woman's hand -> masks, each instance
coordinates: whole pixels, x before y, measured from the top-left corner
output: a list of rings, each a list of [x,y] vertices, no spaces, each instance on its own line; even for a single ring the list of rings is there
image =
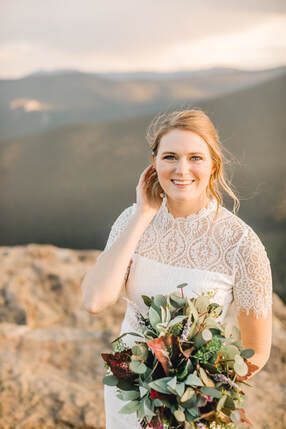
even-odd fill
[[[155,199],[151,197],[150,186],[150,182],[152,177],[155,173],[155,169],[151,163],[143,171],[140,176],[139,181],[137,185],[136,190],[137,210],[141,213],[147,214],[153,217],[158,211],[162,203],[162,199],[159,197]]]

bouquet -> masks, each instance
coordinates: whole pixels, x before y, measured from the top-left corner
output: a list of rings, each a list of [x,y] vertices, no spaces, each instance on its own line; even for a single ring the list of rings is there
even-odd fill
[[[235,326],[225,325],[217,320],[222,311],[222,306],[209,300],[214,294],[213,290],[193,298],[185,297],[182,290],[188,283],[177,285],[178,290],[166,295],[158,295],[150,297],[142,295],[143,300],[148,309],[145,317],[139,310],[135,312],[140,332],[126,332],[112,342],[113,353],[101,353],[105,366],[104,384],[116,386],[116,396],[127,403],[118,411],[123,414],[135,413],[142,428],[166,429],[211,428],[235,428],[237,423],[244,423],[252,424],[242,407],[245,395],[242,389],[242,385],[250,374],[258,368],[247,360],[255,353],[252,349],[243,349],[240,339],[239,329]],[[141,339],[134,341],[133,347],[127,347],[122,338],[128,334],[137,336]]]

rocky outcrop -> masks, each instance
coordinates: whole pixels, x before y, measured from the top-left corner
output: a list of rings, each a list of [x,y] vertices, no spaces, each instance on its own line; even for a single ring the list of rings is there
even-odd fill
[[[50,429],[54,428],[101,429],[105,427],[103,404],[103,362],[100,356],[101,351],[111,351],[110,341],[118,336],[126,304],[121,300],[108,311],[96,316],[89,314],[81,304],[80,282],[85,272],[96,260],[99,251],[78,251],[63,249],[50,245],[39,245],[31,244],[26,246],[1,247],[0,320],[0,429]],[[251,379],[252,387],[245,388],[248,394],[247,410],[256,428],[274,428],[278,429],[286,427],[284,408],[285,398],[285,337],[286,313],[285,306],[278,296],[274,293],[273,338],[273,345],[270,359],[261,372]]]

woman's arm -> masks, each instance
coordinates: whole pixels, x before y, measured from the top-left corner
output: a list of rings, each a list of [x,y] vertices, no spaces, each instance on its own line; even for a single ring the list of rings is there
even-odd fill
[[[124,210],[116,221],[111,230],[110,237],[117,235],[116,232],[120,232],[110,247],[107,245],[105,250],[98,257],[95,265],[86,272],[81,284],[83,305],[88,311],[94,314],[102,312],[118,300],[121,291],[125,284],[125,276],[132,256],[140,238],[152,219],[153,215],[139,211],[130,206]],[[127,224],[122,226],[122,222]],[[108,244],[111,242],[109,238]]]
[[[254,350],[255,354],[247,360],[258,367],[252,374],[246,378],[249,379],[263,368],[269,359],[270,355],[272,340],[272,311],[271,309],[266,317],[258,318],[256,316],[252,310],[248,315],[244,310],[240,310],[237,317],[241,334],[241,340],[244,348],[250,348]]]
[[[270,263],[266,250],[258,235],[251,229],[248,225],[239,245],[238,251],[236,255],[235,271],[234,299],[237,309],[237,319],[239,326],[243,347],[253,349],[255,354],[247,360],[257,366],[251,374],[246,378],[248,379],[261,370],[269,359],[271,350],[272,338],[272,275]]]

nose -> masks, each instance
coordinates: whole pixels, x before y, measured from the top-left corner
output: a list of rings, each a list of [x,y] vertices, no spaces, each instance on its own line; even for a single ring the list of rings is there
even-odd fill
[[[176,173],[178,173],[184,175],[184,174],[189,172],[190,170],[190,166],[187,160],[183,159],[181,159],[177,162],[176,166],[176,170],[175,168]]]

